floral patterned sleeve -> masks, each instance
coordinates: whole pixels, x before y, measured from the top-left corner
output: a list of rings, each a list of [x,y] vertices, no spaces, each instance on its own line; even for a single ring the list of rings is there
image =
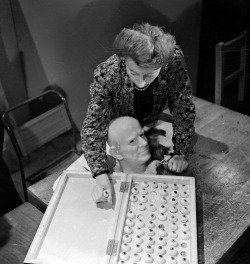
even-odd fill
[[[90,87],[90,94],[91,98],[88,107],[87,115],[85,119],[81,130],[82,148],[84,155],[91,170],[93,177],[94,177],[102,173],[108,173],[108,166],[106,162],[106,143],[108,131],[108,126],[111,119],[112,107],[112,101],[108,91],[108,86],[112,85],[113,71],[111,65],[111,69],[106,61],[98,66],[94,73],[94,80]]]
[[[188,149],[191,143],[194,133],[195,107],[192,99],[192,95],[190,79],[189,79],[183,54],[180,47],[175,54],[175,57],[172,63],[171,70],[171,83],[169,103],[169,108],[173,118],[173,139],[174,149],[175,153],[185,155],[185,157],[188,153]]]

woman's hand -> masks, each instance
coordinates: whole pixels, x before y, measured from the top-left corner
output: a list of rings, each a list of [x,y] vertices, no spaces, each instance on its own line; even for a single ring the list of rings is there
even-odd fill
[[[174,156],[169,160],[168,165],[169,170],[179,173],[183,172],[188,166],[188,162],[187,161],[184,157],[183,155],[176,155]]]
[[[107,202],[111,204],[112,204],[112,197],[113,193],[111,183],[109,178],[107,174],[102,174],[97,176],[96,177],[96,185],[93,189],[91,194],[93,199],[95,203],[108,201]]]

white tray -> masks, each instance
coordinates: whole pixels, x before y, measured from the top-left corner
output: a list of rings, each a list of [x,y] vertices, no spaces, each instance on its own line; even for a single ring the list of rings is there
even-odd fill
[[[95,205],[91,196],[91,190],[95,183],[90,173],[76,172],[66,172],[62,175],[47,209],[24,261],[24,263],[57,264],[109,264],[122,263],[120,257],[122,239],[127,213],[131,206],[130,197],[133,186],[143,181],[163,183],[161,182],[184,184],[189,186],[190,213],[189,218],[191,231],[188,249],[188,257],[192,264],[198,263],[197,256],[195,191],[194,178],[178,176],[143,175],[137,174],[129,175],[121,173],[115,173],[112,177],[115,191],[114,206],[112,207],[105,203]],[[131,260],[123,263],[135,263]],[[138,264],[145,263],[142,259]]]

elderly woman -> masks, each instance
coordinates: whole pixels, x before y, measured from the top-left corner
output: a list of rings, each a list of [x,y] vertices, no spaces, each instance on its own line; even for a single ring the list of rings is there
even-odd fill
[[[86,118],[83,123],[81,132],[82,142],[82,148],[86,159],[98,186],[108,192],[110,197],[112,197],[111,185],[108,176],[108,167],[106,161],[106,154],[105,149],[109,123],[113,119],[122,116],[131,116],[139,120],[142,126],[151,124],[157,120],[167,102],[173,118],[173,130],[174,156],[171,163],[170,169],[180,173],[188,166],[186,155],[194,133],[195,108],[192,99],[191,86],[187,71],[183,54],[174,37],[160,28],[146,23],[137,25],[130,29],[126,28],[121,31],[115,39],[114,46],[116,53],[98,66],[94,72],[94,80],[90,87],[90,93],[91,97]]]

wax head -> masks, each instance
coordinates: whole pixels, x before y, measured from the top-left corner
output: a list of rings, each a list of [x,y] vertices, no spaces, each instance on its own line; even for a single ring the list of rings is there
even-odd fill
[[[126,117],[121,117],[116,119],[112,121],[109,127],[108,138],[108,142],[110,146],[110,152],[112,156],[120,162],[122,166],[129,167],[133,167],[141,165],[146,163],[150,158],[150,154],[148,145],[146,137],[144,136],[144,132],[139,123],[136,119],[130,117],[124,116]]]

